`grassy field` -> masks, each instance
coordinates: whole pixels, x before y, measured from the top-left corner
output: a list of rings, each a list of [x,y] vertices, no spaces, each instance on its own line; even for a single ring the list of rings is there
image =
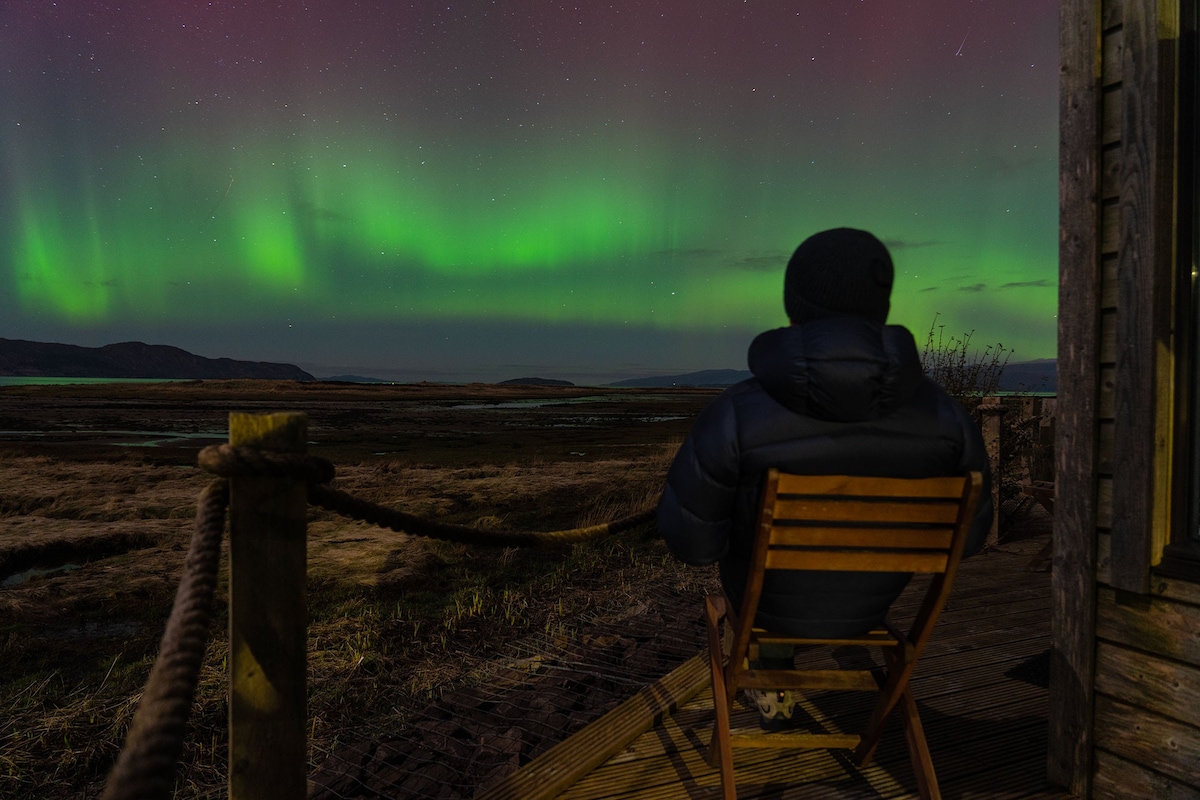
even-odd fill
[[[192,465],[201,440],[138,448],[140,433],[220,431],[226,411],[255,397],[252,388],[238,387],[122,388],[122,396],[104,396],[102,389],[18,391],[1,396],[0,430],[16,433],[0,445],[0,656],[0,797],[96,796],[116,756],[155,655],[193,525],[197,495],[210,478]],[[662,585],[712,585],[713,571],[688,568],[672,560],[650,526],[589,543],[529,549],[471,547],[410,537],[309,510],[309,731],[314,750],[329,751],[349,732],[410,697],[415,701],[462,677],[463,662],[454,653],[486,654],[520,638],[568,628],[583,614]],[[656,400],[633,395],[578,411],[564,404],[499,413],[511,396],[492,397],[448,421],[446,411],[477,396],[449,398],[442,389],[405,400],[385,391],[349,394],[343,386],[324,393],[297,386],[296,395],[275,399],[278,410],[307,410],[313,422],[313,452],[336,458],[338,489],[435,520],[506,530],[548,530],[609,520],[654,505],[673,449],[708,394],[680,394],[665,411]],[[179,780],[181,797],[219,793],[225,782],[226,584],[217,593],[217,621],[204,666]],[[372,416],[366,432],[348,427],[356,408],[387,406],[387,421]],[[384,453],[378,441],[390,437],[394,450]],[[69,432],[48,442],[47,431]],[[430,442],[422,460],[418,444]]]
[[[334,461],[337,489],[433,520],[498,530],[552,530],[609,521],[654,505],[671,458],[713,390],[624,390],[529,387],[366,386],[232,381],[106,386],[0,388],[0,798],[97,797],[122,744],[154,658],[192,531],[197,497],[211,477],[195,467],[200,447],[225,440],[228,412],[303,411],[309,418],[310,452]],[[716,586],[715,569],[692,569],[672,560],[651,525],[591,542],[532,549],[474,547],[410,537],[310,509],[308,523],[309,737],[314,766],[325,779],[364,735],[392,736],[404,708],[416,708],[466,679],[482,660],[509,647],[576,637],[594,615],[610,608],[646,609],[645,597],[696,593]],[[222,796],[226,777],[226,582],[217,591],[216,617],[178,776],[180,797]]]

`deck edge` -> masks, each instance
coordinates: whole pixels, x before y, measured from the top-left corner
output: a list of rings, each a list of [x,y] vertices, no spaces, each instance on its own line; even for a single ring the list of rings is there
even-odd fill
[[[685,704],[711,683],[711,676],[706,653],[699,653],[662,678],[640,689],[635,695],[570,737],[544,752],[479,796],[479,800],[549,800],[564,791],[581,778],[604,763],[656,723],[664,715]]]

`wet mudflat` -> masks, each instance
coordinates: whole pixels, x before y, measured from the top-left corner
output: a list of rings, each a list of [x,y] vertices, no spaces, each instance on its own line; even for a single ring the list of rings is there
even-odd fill
[[[263,413],[300,410],[309,416],[311,451],[337,461],[390,457],[440,465],[585,458],[592,460],[628,455],[684,435],[695,415],[717,392],[700,388],[667,390],[427,384],[387,385],[235,381],[208,381],[183,383],[0,387],[0,453],[52,454],[61,458],[92,459],[112,454],[113,447],[153,447],[155,461],[187,462],[198,447],[225,440],[229,412]]]

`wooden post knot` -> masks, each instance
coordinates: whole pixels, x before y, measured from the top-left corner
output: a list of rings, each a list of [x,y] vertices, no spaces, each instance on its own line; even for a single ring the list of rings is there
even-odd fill
[[[258,475],[293,478],[312,484],[325,484],[333,479],[335,472],[333,464],[325,459],[302,453],[283,453],[223,444],[206,447],[199,453],[198,464],[202,469],[223,477]]]

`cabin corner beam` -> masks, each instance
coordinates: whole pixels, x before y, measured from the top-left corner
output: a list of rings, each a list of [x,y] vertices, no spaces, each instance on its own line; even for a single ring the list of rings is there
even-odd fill
[[[1052,647],[1050,696],[1053,707],[1050,717],[1047,778],[1081,797],[1090,792],[1093,708],[1096,548],[1096,440],[1099,385],[1100,221],[1100,163],[1101,3],[1097,0],[1063,0],[1060,7],[1060,195],[1058,396],[1056,430],[1056,504],[1052,582]]]

